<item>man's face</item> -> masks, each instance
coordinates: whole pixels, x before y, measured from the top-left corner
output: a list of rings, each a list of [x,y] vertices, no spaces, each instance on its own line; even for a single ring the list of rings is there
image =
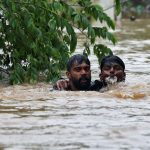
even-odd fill
[[[103,67],[101,71],[100,78],[101,80],[107,82],[108,77],[110,79],[114,79],[115,81],[115,78],[117,82],[120,82],[125,80],[125,73],[122,66],[117,63],[114,62],[110,63],[106,63]]]
[[[80,64],[77,63],[79,62],[75,62],[72,66],[71,70],[68,73],[67,71],[67,76],[69,79],[69,80],[73,86],[76,90],[87,90],[89,88],[91,81],[91,74],[90,65],[89,65],[84,62],[83,62]]]

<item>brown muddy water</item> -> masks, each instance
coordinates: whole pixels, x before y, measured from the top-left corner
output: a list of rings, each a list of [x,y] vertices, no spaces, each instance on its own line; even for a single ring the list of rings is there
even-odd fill
[[[95,92],[78,92],[56,91],[50,91],[51,85],[40,83],[36,85],[32,85],[0,86],[0,150],[24,150],[28,149],[35,150],[97,150],[150,150],[150,20],[138,20],[131,22],[128,20],[124,20],[120,23],[120,27],[116,29],[115,33],[118,39],[118,42],[115,47],[108,42],[107,45],[112,48],[114,53],[122,58],[126,65],[126,82],[112,87],[111,86],[109,91],[103,93]],[[99,71],[96,57],[91,53],[90,58],[92,66],[92,72],[93,80],[98,78]],[[79,44],[77,52],[81,52],[82,48]],[[82,44],[83,39],[79,36],[80,43]]]

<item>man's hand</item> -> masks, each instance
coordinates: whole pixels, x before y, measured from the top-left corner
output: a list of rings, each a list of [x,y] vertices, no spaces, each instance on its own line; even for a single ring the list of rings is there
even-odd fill
[[[69,86],[69,81],[64,79],[60,79],[60,81],[59,79],[53,87],[54,89],[59,90],[68,90]]]

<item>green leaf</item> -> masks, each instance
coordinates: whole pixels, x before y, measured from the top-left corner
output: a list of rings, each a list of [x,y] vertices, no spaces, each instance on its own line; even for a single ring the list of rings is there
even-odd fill
[[[110,33],[108,32],[107,31],[106,35],[108,39],[108,40],[112,41],[115,46],[116,41],[115,37]]]
[[[90,54],[90,48],[88,43],[86,43],[88,42],[84,43],[84,48],[85,46],[83,53],[85,56],[91,55]]]
[[[49,20],[48,25],[51,30],[51,31],[55,31],[57,26],[56,21],[54,19],[50,19],[52,20]]]
[[[103,57],[109,55],[113,55],[113,53],[110,48],[107,47],[101,44],[98,44],[94,45],[93,49],[94,53],[97,57],[98,59],[100,65],[101,63],[101,61]]]
[[[115,0],[116,7],[115,11],[116,9],[116,14],[119,15],[121,11],[121,5],[120,0]]]
[[[71,54],[72,53],[75,51],[77,43],[77,39],[76,34],[72,34],[71,37],[70,50]]]
[[[83,30],[84,30],[89,26],[89,22],[87,18],[85,16],[81,16],[81,22]]]
[[[95,34],[94,27],[93,29],[90,25],[88,28],[88,37],[92,38],[90,39],[92,44],[95,42]]]

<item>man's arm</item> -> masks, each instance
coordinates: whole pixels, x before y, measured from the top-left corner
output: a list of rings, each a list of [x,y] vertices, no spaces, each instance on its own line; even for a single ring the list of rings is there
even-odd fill
[[[66,79],[62,79],[58,80],[53,86],[53,89],[57,90],[61,90],[59,91],[64,90],[69,90],[69,81]]]
[[[106,85],[104,83],[99,80],[94,80],[96,81],[92,82],[91,87],[90,85],[89,91],[99,91]]]

